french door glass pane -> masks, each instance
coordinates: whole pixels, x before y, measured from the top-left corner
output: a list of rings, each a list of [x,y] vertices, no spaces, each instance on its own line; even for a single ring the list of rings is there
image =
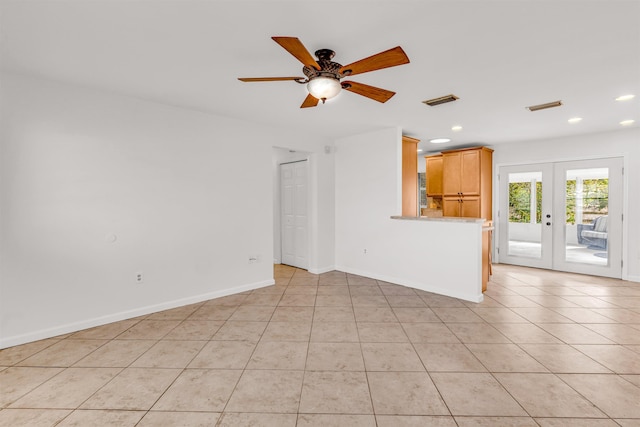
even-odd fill
[[[566,171],[566,189],[565,248],[565,261],[571,262],[607,266],[609,261],[607,225],[609,206],[609,168],[589,168],[587,169],[575,169]]]
[[[541,233],[542,229],[542,171],[508,173],[509,210],[508,215],[508,255],[538,259],[542,257]]]

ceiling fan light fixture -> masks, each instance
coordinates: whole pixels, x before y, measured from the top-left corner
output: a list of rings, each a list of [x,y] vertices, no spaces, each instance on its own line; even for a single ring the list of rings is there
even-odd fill
[[[304,65],[302,71],[305,77],[265,77],[239,78],[240,81],[249,82],[296,81],[294,82],[307,85],[308,94],[299,108],[305,108],[316,107],[320,101],[324,102],[328,99],[336,97],[343,89],[381,103],[388,101],[396,93],[388,90],[352,81],[346,82],[339,82],[345,77],[410,63],[409,59],[400,46],[375,54],[344,66],[331,60],[336,53],[330,49],[320,49],[315,52],[317,60],[313,59],[310,53],[298,38],[294,37],[275,36],[271,38]]]
[[[318,76],[310,80],[307,85],[308,92],[314,97],[325,102],[325,100],[330,99],[338,95],[342,88],[340,81],[335,78],[323,76]]]

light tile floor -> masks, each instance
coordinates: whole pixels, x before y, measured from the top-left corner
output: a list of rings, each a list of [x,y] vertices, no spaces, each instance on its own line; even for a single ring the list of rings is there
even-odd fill
[[[609,279],[496,264],[483,304],[476,304],[340,272],[315,275],[288,266],[275,266],[276,285],[19,346],[0,351],[0,426],[215,426],[464,426],[640,426],[640,284]]]

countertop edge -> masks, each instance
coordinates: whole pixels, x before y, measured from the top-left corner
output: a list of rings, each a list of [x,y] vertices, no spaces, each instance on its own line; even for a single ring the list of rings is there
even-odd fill
[[[420,217],[398,216],[392,216],[389,218],[396,220],[410,220],[415,221],[438,222],[447,222],[470,223],[474,223],[483,224],[487,221],[481,218],[471,218],[449,217]]]

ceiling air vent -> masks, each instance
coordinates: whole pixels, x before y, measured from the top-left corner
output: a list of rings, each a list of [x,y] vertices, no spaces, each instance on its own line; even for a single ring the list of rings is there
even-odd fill
[[[534,111],[536,111],[551,108],[558,107],[562,105],[562,103],[559,99],[558,101],[551,102],[527,107],[526,108],[533,112]]]
[[[432,106],[436,106],[442,104],[452,102],[460,98],[452,94],[448,95],[428,100],[422,101],[427,105]]]

